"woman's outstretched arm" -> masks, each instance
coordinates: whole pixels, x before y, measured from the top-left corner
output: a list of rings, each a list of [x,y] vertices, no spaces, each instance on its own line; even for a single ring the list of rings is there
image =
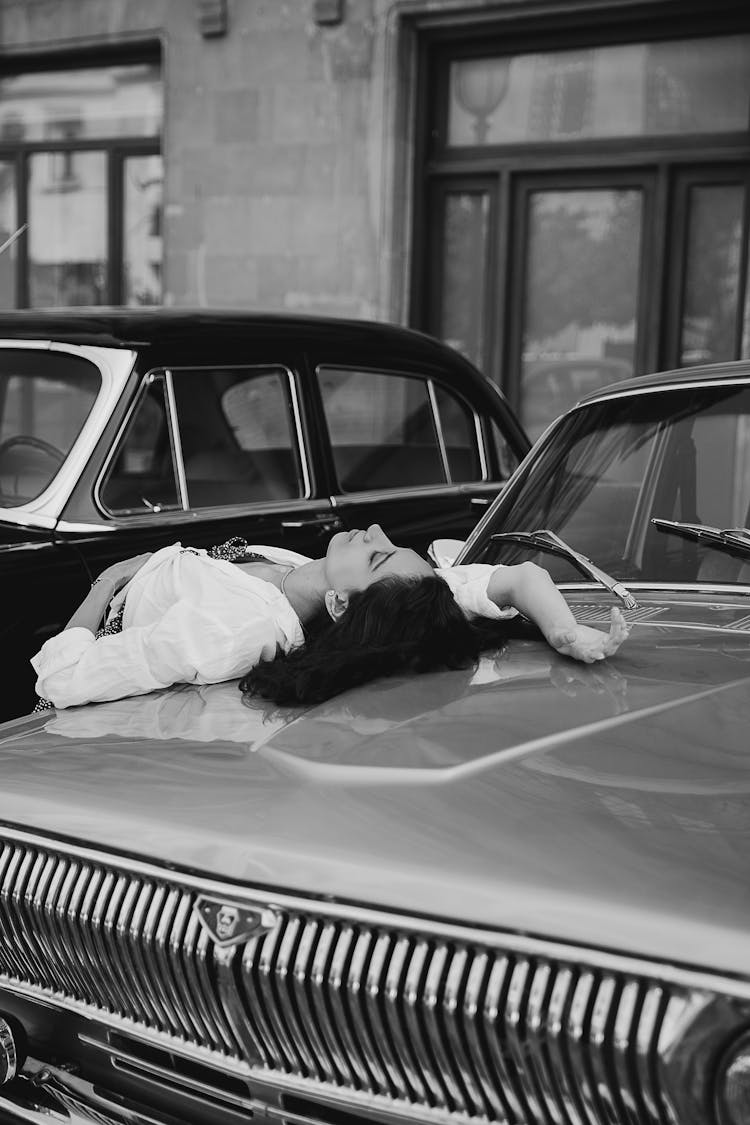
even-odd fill
[[[629,628],[619,608],[613,606],[608,633],[578,623],[569,606],[546,570],[529,561],[518,565],[497,567],[490,578],[487,593],[491,601],[499,607],[511,605],[540,628],[550,646],[562,654],[586,663],[592,663],[615,653],[629,634]]]

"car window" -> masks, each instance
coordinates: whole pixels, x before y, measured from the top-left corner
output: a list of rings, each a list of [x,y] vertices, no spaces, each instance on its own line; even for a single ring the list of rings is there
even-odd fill
[[[501,480],[507,480],[518,466],[519,462],[518,456],[509,443],[506,437],[494,419],[490,421],[490,435],[496,454]]]
[[[441,385],[433,382],[435,397],[451,480],[455,482],[473,481],[483,478],[474,414],[467,403],[457,397]]]
[[[595,403],[564,418],[528,468],[508,501],[511,507],[497,512],[498,527],[488,526],[470,561],[514,563],[529,557],[529,547],[491,539],[492,533],[548,528],[620,580],[689,582],[720,577],[724,581],[736,581],[737,561],[708,541],[670,534],[652,523],[653,518],[725,528],[750,526],[750,388],[718,385],[631,396]],[[579,571],[568,562],[545,553],[536,557],[558,581],[582,580]]]
[[[345,492],[442,484],[447,482],[427,380],[420,378],[368,371],[322,367],[317,372],[339,486]]]
[[[100,489],[100,501],[108,511],[119,514],[142,514],[149,511],[157,512],[181,507],[169,423],[165,376],[161,373],[150,376],[142,389],[113,460]]]
[[[92,363],[70,354],[0,349],[0,504],[6,507],[18,506],[36,497],[49,485],[70,451],[96,399],[101,383],[99,372]]]
[[[172,376],[189,508],[198,508],[284,500],[301,497],[305,492],[294,422],[291,376],[284,367],[174,369]]]

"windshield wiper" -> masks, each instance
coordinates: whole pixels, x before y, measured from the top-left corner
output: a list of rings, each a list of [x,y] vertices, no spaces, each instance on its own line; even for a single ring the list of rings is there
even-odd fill
[[[652,518],[650,522],[660,530],[684,536],[689,539],[704,540],[719,547],[750,553],[750,529],[740,528],[721,529],[707,525],[656,518]]]
[[[621,600],[628,609],[638,608],[638,603],[629,590],[621,583],[606,573],[585,556],[571,547],[549,529],[540,529],[532,532],[512,532],[491,534],[490,539],[514,542],[524,545],[536,547],[541,550],[561,556],[575,565],[586,575],[598,583]]]

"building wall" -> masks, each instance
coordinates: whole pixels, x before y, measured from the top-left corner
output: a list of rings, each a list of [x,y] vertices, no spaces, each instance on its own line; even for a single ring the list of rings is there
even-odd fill
[[[390,0],[347,0],[345,21],[335,27],[319,27],[312,20],[312,0],[228,0],[228,29],[224,36],[204,38],[200,30],[198,0],[1,0],[0,37],[3,52],[34,54],[160,38],[163,48],[165,91],[164,300],[174,305],[219,304],[361,316],[395,316],[387,238],[391,197],[383,151],[387,142],[383,75]]]
[[[266,310],[282,309],[408,321],[411,216],[413,151],[415,41],[409,33],[409,17],[426,18],[454,12],[458,21],[529,5],[540,11],[538,0],[346,0],[343,21],[335,26],[318,26],[313,19],[314,0],[227,0],[227,33],[205,38],[200,27],[201,0],[0,0],[0,51],[8,55],[61,57],[70,51],[161,40],[164,71],[164,301],[176,305],[234,305]],[[612,9],[627,9],[629,0],[612,0]]]

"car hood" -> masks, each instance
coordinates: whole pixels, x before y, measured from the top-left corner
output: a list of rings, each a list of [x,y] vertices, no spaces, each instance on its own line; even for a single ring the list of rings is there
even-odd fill
[[[624,649],[607,663],[587,667],[559,657],[536,639],[511,640],[501,652],[484,655],[477,670],[385,680],[305,711],[243,705],[235,684],[192,687],[15,721],[0,728],[0,821],[249,885],[327,897],[750,975],[750,639],[741,608],[691,602],[660,610],[657,624],[646,612]]]

